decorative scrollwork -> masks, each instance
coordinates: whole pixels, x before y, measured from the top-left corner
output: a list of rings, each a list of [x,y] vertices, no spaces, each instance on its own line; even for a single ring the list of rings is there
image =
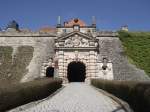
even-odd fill
[[[88,40],[87,40],[84,38],[82,38],[77,35],[74,36],[69,38],[65,40],[65,47],[85,47],[89,46]]]

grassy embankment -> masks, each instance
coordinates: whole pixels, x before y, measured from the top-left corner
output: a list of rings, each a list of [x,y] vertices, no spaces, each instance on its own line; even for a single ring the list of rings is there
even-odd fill
[[[150,76],[150,32],[128,32],[120,31],[119,33],[119,37],[122,42],[123,45],[126,53],[130,62],[135,65],[139,68],[142,69]]]

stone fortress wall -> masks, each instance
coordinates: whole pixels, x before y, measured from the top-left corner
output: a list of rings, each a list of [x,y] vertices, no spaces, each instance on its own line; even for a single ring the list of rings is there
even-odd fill
[[[62,35],[58,33],[51,33],[31,32],[26,32],[14,30],[15,29],[11,28],[8,30],[4,31],[0,31],[0,46],[11,46],[13,47],[13,51],[12,56],[13,57],[17,51],[18,46],[31,46],[34,48],[33,57],[31,61],[27,67],[28,71],[28,73],[23,76],[20,82],[24,82],[32,80],[36,78],[41,77],[45,75],[45,69],[50,59],[54,59],[55,53],[55,39],[56,39]],[[96,75],[101,78],[102,78],[118,80],[149,80],[148,76],[146,76],[144,71],[138,69],[133,65],[128,62],[127,58],[124,53],[122,45],[118,37],[116,32],[100,31],[101,32],[96,32],[92,34],[88,32],[88,35],[92,35],[93,36],[97,39],[99,40],[99,52],[97,56],[98,59],[97,64],[98,74],[104,74],[102,75]],[[108,68],[110,68],[107,73],[110,75],[105,76],[105,72],[102,72],[102,70],[100,70],[102,65],[103,57],[106,57],[108,60]]]
[[[32,46],[34,48],[33,57],[30,63],[27,68],[28,69],[28,73],[22,78],[21,82],[32,80],[38,77],[40,77],[41,67],[42,64],[44,60],[47,60],[47,58],[52,57],[54,54],[54,34],[52,35],[50,34],[46,36],[43,36],[38,33],[25,33],[14,31],[9,32],[5,31],[7,32],[0,32],[0,46],[11,46],[13,49],[12,58],[14,57],[17,52],[18,47],[23,46]]]

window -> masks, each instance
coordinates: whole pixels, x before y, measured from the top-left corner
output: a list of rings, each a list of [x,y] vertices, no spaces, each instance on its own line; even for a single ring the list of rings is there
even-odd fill
[[[74,31],[79,31],[80,29],[79,25],[76,25],[72,28],[74,28]]]

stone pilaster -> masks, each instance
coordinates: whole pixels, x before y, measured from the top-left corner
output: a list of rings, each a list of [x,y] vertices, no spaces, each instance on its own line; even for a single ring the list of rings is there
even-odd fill
[[[96,73],[96,66],[95,53],[94,51],[90,51],[90,55],[89,58],[90,56],[89,65],[89,71],[90,77],[95,77]]]
[[[59,77],[63,78],[64,76],[64,51],[59,51],[58,54],[58,59],[59,73]]]

